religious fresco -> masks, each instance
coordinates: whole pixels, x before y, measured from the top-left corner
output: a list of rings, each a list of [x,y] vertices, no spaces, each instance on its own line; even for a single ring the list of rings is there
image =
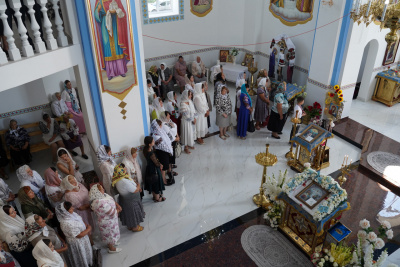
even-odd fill
[[[311,20],[313,16],[313,12],[314,0],[269,0],[270,4],[269,9],[273,16],[277,18],[284,24],[288,26],[294,26],[300,24],[304,24]]]
[[[135,59],[134,54],[134,47],[130,4],[130,0],[86,0],[89,17],[92,36],[92,42],[94,46],[95,56],[97,63],[98,76],[101,86],[102,92],[106,92],[116,97],[122,101],[134,86],[138,84]]]
[[[199,17],[203,17],[205,16],[212,10],[213,0],[191,0],[190,2],[191,12],[195,15]]]

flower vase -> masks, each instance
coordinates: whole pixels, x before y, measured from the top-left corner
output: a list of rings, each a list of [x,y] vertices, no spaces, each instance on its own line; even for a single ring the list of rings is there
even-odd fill
[[[236,65],[236,56],[232,56],[233,64],[234,65]]]

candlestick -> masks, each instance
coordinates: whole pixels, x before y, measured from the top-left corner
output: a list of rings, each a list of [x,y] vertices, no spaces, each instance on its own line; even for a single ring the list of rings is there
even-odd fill
[[[343,167],[345,162],[346,156],[345,154],[344,159],[342,165]]]
[[[386,0],[385,3],[385,4],[381,18],[381,21],[384,21],[385,16],[388,4],[389,4],[389,0]]]
[[[359,15],[360,7],[361,3],[359,2],[362,0],[357,0],[356,15]]]
[[[372,0],[369,0],[369,1],[366,13],[366,17],[368,17],[370,9],[372,2]]]

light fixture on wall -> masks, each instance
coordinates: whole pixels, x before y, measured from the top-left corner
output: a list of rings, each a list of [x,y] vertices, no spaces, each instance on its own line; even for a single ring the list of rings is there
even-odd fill
[[[368,2],[364,4],[361,4],[362,0],[354,0],[352,9],[351,14],[352,19],[359,24],[363,22],[368,26],[371,22],[380,21],[381,23],[381,29],[386,28],[390,29],[390,31],[385,37],[385,39],[388,44],[389,45],[397,41],[398,37],[397,32],[399,30],[400,26],[399,20],[400,16],[400,0],[368,0]]]

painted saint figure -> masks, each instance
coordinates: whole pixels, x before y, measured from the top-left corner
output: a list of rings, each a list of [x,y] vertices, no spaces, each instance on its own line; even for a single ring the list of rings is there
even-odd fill
[[[96,32],[99,44],[99,49],[101,61],[101,68],[106,70],[107,76],[109,80],[119,75],[125,78],[127,70],[127,64],[130,60],[128,35],[127,26],[127,19],[126,12],[120,0],[104,1],[100,0],[96,0],[94,15],[96,22]]]

